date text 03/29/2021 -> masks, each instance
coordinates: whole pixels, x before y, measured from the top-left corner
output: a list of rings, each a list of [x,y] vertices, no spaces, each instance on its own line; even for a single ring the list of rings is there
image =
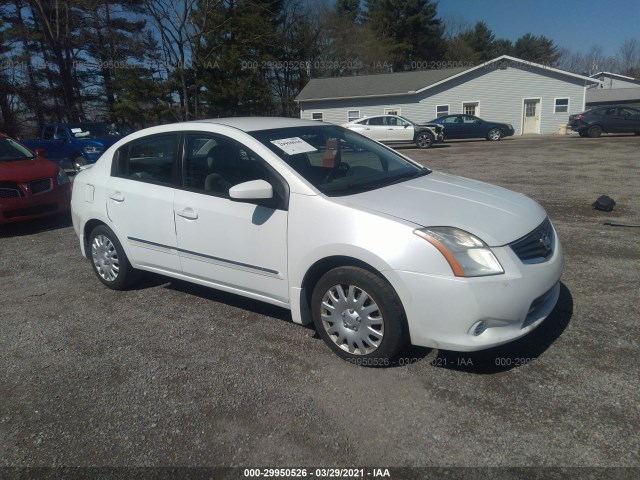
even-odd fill
[[[243,477],[248,478],[363,478],[367,477],[378,478],[391,478],[391,474],[388,468],[247,468],[243,470]]]

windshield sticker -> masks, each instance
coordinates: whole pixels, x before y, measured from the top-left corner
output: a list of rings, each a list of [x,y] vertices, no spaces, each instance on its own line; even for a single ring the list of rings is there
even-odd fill
[[[83,131],[82,130],[81,128],[71,128],[71,132],[75,134],[75,133],[79,133]]]
[[[302,153],[317,152],[318,150],[314,147],[298,137],[293,137],[291,138],[282,139],[276,140],[272,140],[271,143],[275,145],[289,155],[293,155]]]

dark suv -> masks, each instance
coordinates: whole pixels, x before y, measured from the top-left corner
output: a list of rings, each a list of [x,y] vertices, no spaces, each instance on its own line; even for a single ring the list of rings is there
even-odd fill
[[[603,133],[634,133],[640,136],[640,110],[635,108],[618,106],[607,106],[605,107],[598,107],[579,114],[569,116],[569,125],[572,130],[578,132],[581,137],[598,137]]]

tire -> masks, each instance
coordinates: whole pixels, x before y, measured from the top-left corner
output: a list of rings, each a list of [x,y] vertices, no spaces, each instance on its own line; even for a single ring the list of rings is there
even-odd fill
[[[434,137],[431,133],[427,132],[420,132],[415,139],[415,143],[417,147],[423,149],[432,147],[435,141]]]
[[[494,129],[489,130],[487,134],[486,139],[490,141],[497,141],[501,139],[502,138],[502,134],[501,130],[497,128],[492,128]]]
[[[580,137],[586,137],[589,135],[584,131],[579,131],[578,133]]]
[[[116,290],[123,290],[135,281],[137,276],[128,259],[121,244],[112,230],[105,225],[99,225],[91,232],[88,245],[92,267],[98,278],[103,284],[109,288]]]
[[[597,138],[598,136],[599,138],[602,133],[602,127],[598,126],[599,125],[595,125],[590,127],[587,131],[587,135],[592,138]]]
[[[81,167],[86,165],[86,163],[85,158],[80,155],[77,156],[72,159],[72,166],[76,173],[80,171]]]
[[[373,273],[358,267],[346,266],[332,269],[320,278],[314,288],[311,301],[313,321],[320,336],[337,355],[346,360],[363,365],[374,366],[389,364],[383,362],[395,357],[408,341],[408,331],[404,309],[395,291],[384,279]]]

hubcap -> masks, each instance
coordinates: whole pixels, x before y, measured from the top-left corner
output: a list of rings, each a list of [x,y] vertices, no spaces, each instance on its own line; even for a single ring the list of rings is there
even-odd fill
[[[496,140],[500,138],[500,134],[499,132],[494,130],[490,132],[490,137],[492,140]]]
[[[426,147],[430,145],[431,141],[429,136],[425,134],[423,134],[418,138],[418,142],[421,148],[422,147]]]
[[[114,245],[109,238],[103,235],[97,235],[94,239],[91,246],[92,259],[98,273],[105,281],[112,282],[117,279],[119,272],[119,262],[117,252]]]
[[[344,285],[340,284],[332,287],[322,297],[321,314],[322,322],[326,332],[335,344],[345,351],[355,355],[365,355],[373,352],[379,347],[384,335],[384,321],[380,309],[367,292],[356,286],[348,284]]]

